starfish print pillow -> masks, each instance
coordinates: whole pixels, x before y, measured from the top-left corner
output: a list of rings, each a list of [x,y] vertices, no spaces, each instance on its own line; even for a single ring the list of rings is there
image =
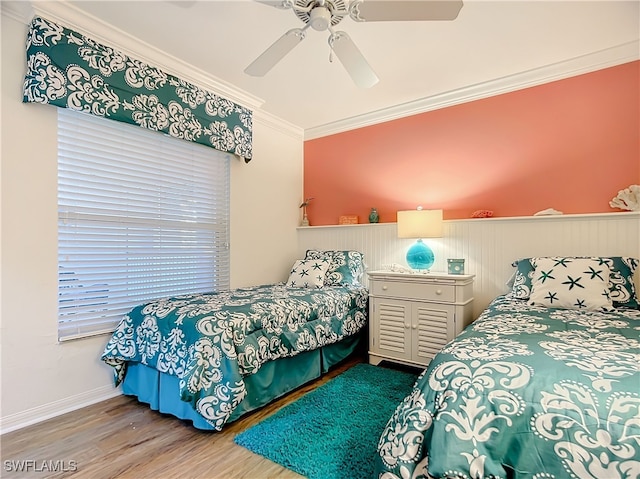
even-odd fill
[[[329,261],[318,259],[306,259],[304,260],[296,260],[290,272],[288,280],[286,284],[288,287],[299,288],[322,288],[324,284],[325,275],[329,267]]]
[[[551,308],[574,309],[589,311],[609,311],[614,309],[609,292],[609,279],[610,271],[606,264],[592,258],[581,258],[550,257],[546,258],[532,258],[531,260],[534,270],[529,304]]]

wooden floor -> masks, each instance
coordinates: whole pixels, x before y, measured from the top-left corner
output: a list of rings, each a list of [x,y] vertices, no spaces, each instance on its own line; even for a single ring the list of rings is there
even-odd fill
[[[277,401],[226,426],[222,432],[203,432],[192,427],[191,423],[155,412],[131,397],[120,396],[17,431],[0,436],[2,466],[0,473],[1,478],[79,478],[184,479],[265,479],[274,478],[293,479],[301,476],[247,450],[233,442],[235,435],[247,429],[362,360],[358,357],[347,361],[318,380],[302,387]]]

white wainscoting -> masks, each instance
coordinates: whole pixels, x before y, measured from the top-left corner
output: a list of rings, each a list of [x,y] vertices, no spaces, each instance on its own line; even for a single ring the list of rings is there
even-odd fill
[[[524,257],[558,255],[565,256],[595,255],[600,256],[625,256],[640,257],[640,212],[616,213],[453,220],[444,221],[444,238],[425,240],[434,251],[436,258],[432,271],[447,271],[446,258],[465,258],[465,273],[476,275],[474,287],[475,300],[474,315],[478,315],[494,297],[507,291],[506,283],[515,269],[511,265],[515,259]],[[394,263],[406,266],[404,256],[412,241],[396,238],[396,223],[369,224],[309,227],[298,227],[298,254],[301,258],[307,249],[354,249],[364,253],[368,269],[382,269]],[[640,284],[636,274],[636,285]]]

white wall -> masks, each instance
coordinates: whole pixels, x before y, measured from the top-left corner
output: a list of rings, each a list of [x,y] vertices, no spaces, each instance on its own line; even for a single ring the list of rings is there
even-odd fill
[[[266,124],[257,113],[254,119],[254,159],[248,164],[237,160],[232,166],[231,219],[231,243],[232,287],[254,285],[286,280],[296,255],[297,238],[295,229],[299,222],[299,205],[302,197],[303,153],[302,136],[294,137]]]
[[[111,370],[98,359],[109,337],[103,336],[61,343],[57,339],[57,208],[56,107],[37,104],[23,104],[21,90],[25,67],[25,42],[27,27],[23,20],[10,17],[2,9],[1,52],[1,217],[0,331],[1,353],[0,431],[5,432],[98,401],[119,393],[113,386]],[[302,132],[257,113],[254,125],[254,159],[248,164],[234,160],[231,171],[231,286],[283,281],[296,255],[299,202],[302,195]]]
[[[436,259],[433,271],[447,271],[446,258],[465,258],[465,273],[475,274],[474,291],[474,316],[478,316],[494,297],[507,292],[506,283],[515,269],[510,265],[518,258],[540,256],[628,256],[640,258],[640,212],[605,214],[451,220],[444,222],[444,238],[424,240],[433,248]],[[345,226],[298,228],[298,256],[302,257],[307,249],[355,249],[363,252],[369,270],[382,269],[394,263],[406,266],[405,252],[414,240],[397,239],[397,227],[395,223]],[[640,270],[636,275],[636,284],[640,293]]]

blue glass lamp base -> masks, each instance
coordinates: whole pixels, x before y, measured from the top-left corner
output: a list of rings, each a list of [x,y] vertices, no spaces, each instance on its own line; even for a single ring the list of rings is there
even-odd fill
[[[406,257],[407,264],[413,269],[420,270],[429,270],[434,263],[435,259],[434,254],[430,247],[420,239],[409,248]]]

